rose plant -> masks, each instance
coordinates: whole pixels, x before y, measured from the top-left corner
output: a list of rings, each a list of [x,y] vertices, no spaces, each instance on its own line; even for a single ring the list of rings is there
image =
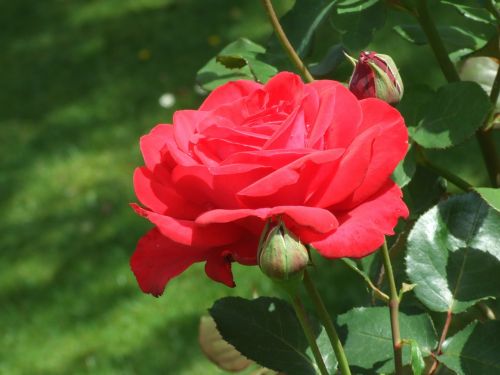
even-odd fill
[[[232,262],[259,268],[288,294],[292,306],[280,299],[263,297],[252,300],[232,297],[216,301],[210,310],[218,331],[209,335],[232,344],[238,352],[268,369],[288,374],[378,373],[417,374],[450,371],[460,374],[497,374],[500,367],[498,334],[500,329],[491,299],[500,296],[500,286],[496,277],[500,271],[500,168],[494,136],[496,105],[500,90],[500,72],[489,86],[488,95],[477,83],[460,81],[455,64],[475,54],[498,54],[499,7],[491,1],[442,1],[443,5],[465,16],[463,29],[479,41],[473,46],[460,46],[464,38],[449,42],[435,23],[426,0],[403,1],[297,0],[291,10],[279,20],[270,0],[261,1],[275,31],[266,49],[244,38],[230,44],[200,70],[197,81],[210,92],[197,110],[176,110],[171,124],[159,124],[139,140],[145,165],[134,170],[133,184],[139,203],[131,207],[155,226],[139,240],[130,264],[142,291],[160,297],[169,281],[195,263],[204,261],[207,277],[234,288]],[[362,49],[370,44],[373,31],[382,27],[389,7],[415,19],[416,25],[400,24],[394,29],[408,41],[429,44],[448,83],[435,90],[405,84],[403,97],[403,83],[392,56]],[[365,306],[352,309],[335,318],[324,304],[309,272],[311,251],[342,263],[362,277],[374,297]],[[477,187],[433,160],[427,149],[447,150],[474,135],[477,139],[491,187]],[[311,54],[313,38],[331,38],[330,23],[339,34],[322,61],[312,63],[319,53]],[[302,281],[319,319],[305,311],[298,286]],[[299,75],[292,72],[280,54],[280,44]],[[350,61],[355,62],[353,72],[343,76],[341,67]],[[328,273],[332,270],[318,266],[313,272]],[[455,326],[454,316],[467,311]],[[445,180],[457,188],[447,190]],[[217,350],[203,350],[221,357]],[[347,54],[360,56],[356,62]]]
[[[194,262],[206,261],[205,269],[209,278],[234,287],[231,269],[231,261],[252,265],[256,264],[257,244],[266,220],[281,217],[289,229],[303,242],[311,245],[327,258],[361,257],[369,254],[382,245],[385,235],[392,234],[398,219],[408,214],[400,189],[389,177],[407,151],[407,131],[400,113],[385,102],[375,98],[358,101],[352,93],[338,82],[325,80],[306,84],[296,74],[281,72],[264,85],[251,81],[241,80],[228,83],[214,90],[197,110],[178,111],[174,114],[173,125],[159,125],[141,139],[141,149],[147,166],[135,170],[134,185],[137,196],[146,209],[134,204],[135,211],[157,226],[141,240],[130,264],[143,290],[156,295],[161,294],[166,283]]]

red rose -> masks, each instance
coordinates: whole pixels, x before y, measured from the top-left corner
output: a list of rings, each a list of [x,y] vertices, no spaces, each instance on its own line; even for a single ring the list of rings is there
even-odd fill
[[[397,110],[379,99],[359,100],[340,83],[327,80],[304,84],[297,75],[283,71],[264,85],[249,81],[238,81],[225,84],[212,92],[198,110],[185,110],[174,113],[173,125],[159,125],[141,139],[141,149],[146,166],[135,170],[134,185],[137,197],[146,208],[132,205],[136,212],[150,220],[156,227],[141,239],[131,260],[131,266],[143,291],[157,295],[162,293],[168,281],[196,262],[204,261],[208,277],[233,287],[231,261],[253,266],[256,262],[258,240],[267,218],[280,216],[290,231],[304,243],[309,243],[327,258],[366,256],[383,244],[385,234],[392,234],[399,217],[407,217],[408,211],[401,198],[401,192],[389,176],[407,151],[407,132],[403,119]]]

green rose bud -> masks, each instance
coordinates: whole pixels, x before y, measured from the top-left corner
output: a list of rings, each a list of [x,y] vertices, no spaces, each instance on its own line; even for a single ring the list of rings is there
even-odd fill
[[[305,267],[309,264],[309,254],[307,248],[291,233],[287,229],[281,221],[278,225],[269,231],[258,253],[258,260],[259,266],[263,273],[275,281],[281,283],[291,282],[291,284],[301,281]]]
[[[355,66],[354,70],[349,83],[349,88],[354,95],[359,99],[374,97],[378,98],[392,104],[396,104],[401,100],[404,90],[402,80],[394,62],[390,56],[368,51],[363,51],[357,61],[349,56],[347,56]]]

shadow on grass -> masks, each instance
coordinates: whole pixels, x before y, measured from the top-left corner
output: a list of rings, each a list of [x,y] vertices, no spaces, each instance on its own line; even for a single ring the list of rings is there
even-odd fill
[[[118,354],[105,354],[98,348],[88,348],[63,366],[55,370],[39,372],[42,375],[61,375],[71,373],[87,373],[112,371],[129,374],[167,374],[188,371],[192,364],[193,359],[199,359],[201,352],[196,340],[198,331],[199,315],[186,315],[175,319],[165,320],[163,325],[156,328],[153,334],[142,340],[130,351],[123,351]],[[184,342],[187,337],[193,338],[193,343],[188,348]],[[211,367],[210,363],[207,358],[206,366]],[[109,357],[103,362],[103,356]]]
[[[236,5],[231,0],[215,0],[208,3],[199,0],[91,1],[54,1],[45,3],[22,0],[0,4],[1,42],[0,139],[0,244],[0,344],[4,349],[0,355],[0,373],[19,374],[118,373],[146,374],[165,373],[190,373],[190,367],[206,364],[197,346],[198,317],[210,303],[206,299],[220,286],[208,283],[204,289],[193,288],[194,281],[185,278],[176,284],[176,289],[160,300],[141,294],[127,263],[137,241],[151,225],[131,212],[127,204],[134,200],[131,178],[134,167],[141,164],[137,139],[157,123],[170,121],[172,111],[159,108],[158,99],[165,91],[175,94],[177,108],[195,107],[201,100],[193,91],[196,71],[237,33],[242,13],[251,18],[261,14],[260,4],[248,2]],[[258,28],[246,20],[249,33],[259,34]],[[185,290],[196,290],[184,300],[177,298]],[[209,37],[221,43],[208,44]],[[207,368],[207,375],[216,372]]]

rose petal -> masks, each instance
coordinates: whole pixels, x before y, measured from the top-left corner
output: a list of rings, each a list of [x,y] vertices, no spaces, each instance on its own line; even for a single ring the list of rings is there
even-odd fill
[[[400,217],[406,218],[408,215],[408,210],[401,198],[402,194],[398,186],[390,180],[383,189],[369,201],[364,202],[352,210],[339,217],[340,224],[337,229],[323,239],[315,241],[311,243],[323,256],[330,258],[335,258],[348,257],[357,258],[365,256],[376,250],[384,241],[384,236],[394,234],[393,229]]]
[[[141,203],[156,213],[172,216],[182,219],[193,219],[202,211],[199,207],[189,202],[179,195],[171,183],[169,174],[165,169],[158,165],[153,173],[148,169],[144,167],[135,169],[133,178],[135,193]]]
[[[357,133],[358,128],[361,122],[362,116],[361,108],[359,103],[355,96],[346,88],[339,83],[334,81],[326,81],[325,87],[321,87],[321,92],[319,93],[320,103],[315,123],[314,123],[308,143],[309,147],[318,148],[320,143],[324,141],[324,148],[345,148],[351,143]]]
[[[361,101],[364,116],[361,128],[366,129],[363,134],[371,132],[375,129],[378,130],[373,142],[371,156],[365,176],[362,183],[355,190],[352,197],[347,201],[342,203],[338,208],[345,209],[356,206],[367,199],[382,187],[396,167],[400,160],[402,160],[408,149],[408,133],[402,117],[397,110],[388,104],[377,99],[366,99]]]
[[[306,149],[295,149],[293,150],[262,150],[236,153],[230,156],[221,163],[221,165],[240,164],[244,163],[253,164],[269,167],[274,169],[278,169],[289,164],[305,155],[310,154],[312,150]]]
[[[255,151],[259,149],[259,147],[233,141],[229,139],[224,139],[213,138],[209,139],[202,139],[195,147],[197,154],[201,152],[205,152],[216,157],[218,162],[216,163],[218,164],[225,159],[231,155],[237,153],[242,152]],[[208,165],[215,166],[210,164],[205,164]]]
[[[307,87],[310,87],[317,91],[319,95],[322,95],[324,91],[329,90],[333,87],[331,86],[336,86],[337,82],[336,81],[328,80],[314,80],[314,81],[307,84]]]
[[[288,217],[294,221],[298,226],[306,226],[314,229],[314,231],[321,233],[327,233],[334,229],[338,226],[338,222],[334,215],[330,212],[321,208],[300,206],[279,206],[270,208],[246,209],[229,210],[221,209],[217,209],[206,212],[202,214],[196,219],[196,224],[205,225],[217,223],[230,223],[248,217],[256,217],[264,221],[267,219],[283,215]]]
[[[290,115],[282,124],[279,129],[262,147],[262,149],[300,149],[305,148],[306,136],[306,127],[304,119],[304,113],[301,106],[293,111]]]
[[[160,296],[163,292],[167,283],[173,278],[180,274],[191,265],[204,259],[206,250],[181,245],[162,235],[157,228],[154,228],[139,240],[135,251],[130,260],[130,265],[142,291],[146,293],[150,293],[155,296]]]
[[[207,275],[213,280],[224,284],[230,287],[235,287],[236,285],[234,282],[231,267],[231,257],[229,252],[223,252],[221,253],[212,253],[208,258],[205,265],[205,271]]]
[[[130,204],[136,213],[146,218],[156,225],[161,233],[172,241],[185,246],[206,247],[213,247],[225,245],[238,241],[242,233],[236,226],[230,225],[215,225],[199,226],[194,221],[177,219],[166,215],[161,215],[143,208],[135,204]]]
[[[238,192],[238,196],[243,197],[247,196],[256,197],[268,196],[277,192],[283,187],[294,184],[299,180],[300,174],[293,169],[286,167],[279,169],[260,179],[256,182],[246,187]]]
[[[143,158],[146,165],[151,171],[154,170],[155,166],[161,163],[167,147],[166,145],[167,139],[171,138],[173,134],[173,130],[171,125],[161,124],[153,128],[149,134],[145,135],[140,138],[140,147]]]
[[[398,110],[393,107],[389,104],[379,99],[373,98],[369,98],[359,101],[363,115],[361,123],[358,130],[358,134],[362,134],[365,130],[375,126],[377,127],[381,126],[385,128],[388,127],[404,125],[404,120]]]
[[[174,127],[174,132],[175,140],[179,149],[185,153],[189,153],[189,145],[191,137],[195,134],[198,125],[201,121],[207,117],[208,113],[203,111],[188,110],[175,111],[173,118]]]
[[[335,150],[317,151],[310,153],[271,173],[238,192],[238,198],[249,207],[256,207],[280,205],[303,205],[307,198],[319,189],[319,186],[324,185],[326,181],[330,181],[340,157],[344,153],[340,148]],[[313,204],[306,204],[309,206],[316,206]]]
[[[322,185],[318,185],[317,189],[308,197],[308,205],[323,207],[328,207],[340,202],[349,197],[355,189],[361,185],[367,172],[372,152],[372,146],[374,139],[377,135],[378,129],[374,129],[359,136],[351,143],[335,168],[328,171],[323,168],[316,173],[321,177],[330,176]]]
[[[243,97],[245,97],[254,91],[262,88],[262,85],[250,80],[240,80],[236,81],[230,82],[217,88],[211,92],[200,107],[199,109],[203,111],[213,110],[224,104],[230,103]]]
[[[199,205],[207,205],[213,199],[213,177],[209,172],[207,167],[203,165],[187,166],[178,165],[172,170],[171,179],[178,193],[186,199]]]
[[[195,160],[191,154],[187,153],[180,149],[173,136],[166,138],[165,143],[168,149],[168,153],[173,160],[174,160],[176,164],[186,166],[191,166],[198,165],[199,161]]]
[[[256,260],[259,242],[260,236],[264,226],[264,223],[262,223],[262,227],[259,232],[259,235],[255,236],[249,233],[249,237],[243,237],[242,240],[227,247],[225,249],[231,252],[231,255],[235,262],[245,265],[257,265],[257,260]]]
[[[299,76],[293,73],[284,71],[286,72],[280,72],[269,80],[264,87],[264,89],[269,95],[267,104],[269,107],[286,103],[292,108],[296,108],[296,105],[302,100],[303,96],[304,84]]]
[[[221,165],[215,168],[211,168],[210,171],[213,175],[213,196],[212,198],[215,206],[233,209],[246,207],[241,202],[237,193],[257,180],[260,180],[270,173],[272,169],[264,166],[248,164],[231,164],[229,165]]]

